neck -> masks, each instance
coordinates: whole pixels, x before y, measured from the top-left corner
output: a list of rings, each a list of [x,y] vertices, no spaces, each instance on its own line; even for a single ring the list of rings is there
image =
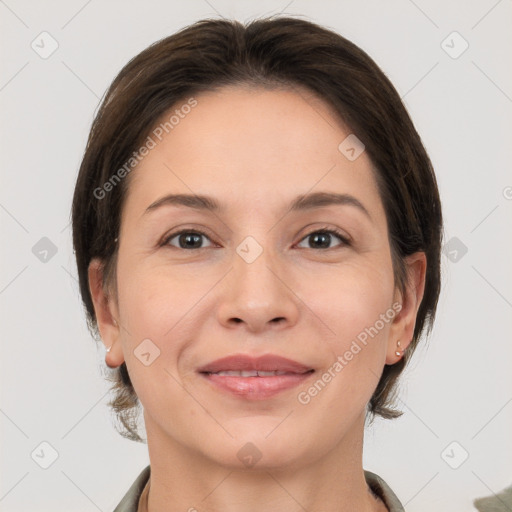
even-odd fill
[[[358,423],[359,427],[343,438],[336,447],[314,461],[297,460],[285,466],[257,464],[249,468],[222,465],[172,439],[145,415],[151,471],[148,505],[148,512],[195,512],[203,510],[230,512],[258,512],[269,509],[296,512],[320,510],[327,512],[386,512],[387,509],[380,499],[376,498],[367,486],[362,465],[362,456],[364,417]]]

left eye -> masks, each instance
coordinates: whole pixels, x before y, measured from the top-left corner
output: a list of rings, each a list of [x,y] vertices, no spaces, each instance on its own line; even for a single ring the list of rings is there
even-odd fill
[[[315,246],[306,247],[306,248],[317,249],[330,249],[329,244],[333,236],[337,238],[342,242],[340,245],[349,245],[348,239],[341,234],[334,230],[320,230],[307,234],[302,240],[301,242],[311,238],[313,244],[318,244]]]

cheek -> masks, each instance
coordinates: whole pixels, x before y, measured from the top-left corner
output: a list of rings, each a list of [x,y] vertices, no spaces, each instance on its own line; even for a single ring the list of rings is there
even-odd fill
[[[133,262],[128,258],[124,261],[119,261],[118,272],[120,316],[124,319],[125,328],[134,336],[154,338],[159,340],[172,335],[173,328],[181,326],[181,321],[186,317],[187,313],[204,293],[208,283],[198,277],[192,278],[178,269],[171,272],[169,268],[164,265],[152,265],[139,259]]]
[[[324,275],[316,275],[308,279],[306,287],[301,294],[310,308],[329,329],[330,334],[327,339],[332,339],[332,349],[342,350],[354,339],[376,323],[380,334],[385,334],[389,326],[389,320],[382,325],[381,316],[387,313],[389,317],[393,311],[391,307],[394,289],[394,282],[390,259],[389,264],[379,261],[360,261],[323,271]]]
[[[384,273],[383,266],[376,265],[346,266],[338,272],[330,272],[322,287],[311,286],[305,292],[309,298],[308,303],[312,311],[319,312],[320,320],[329,327],[330,334],[317,343],[318,352],[325,355],[323,367],[319,369],[316,380],[311,387],[302,389],[299,402],[306,405],[303,411],[310,413],[317,411],[318,415],[331,414],[336,410],[332,423],[332,435],[344,431],[357,415],[363,412],[377,385],[385,363],[388,333],[395,314],[392,305],[394,283],[391,269]]]
[[[189,338],[187,330],[192,328],[193,315],[186,315],[192,306],[191,301],[196,294],[178,280],[170,280],[156,272],[147,270],[139,266],[123,273],[123,267],[119,269],[119,292],[120,316],[123,322],[122,345],[125,360],[132,384],[140,401],[151,414],[161,414],[169,426],[174,425],[172,412],[177,407],[185,413],[191,404],[183,390],[177,370],[177,363],[186,347]]]
[[[132,262],[128,258],[118,263],[118,284],[120,317],[123,325],[122,336],[123,351],[126,363],[135,388],[142,401],[147,394],[148,400],[157,395],[162,385],[172,389],[177,385],[173,376],[179,380],[178,365],[188,367],[189,349],[200,340],[201,327],[212,313],[211,308],[205,307],[209,292],[218,280],[218,276],[215,272],[191,273],[179,268],[170,269],[168,264],[146,264],[140,261]],[[142,356],[149,352],[150,356]]]
[[[142,398],[146,394],[151,394],[151,383],[160,381],[164,378],[171,376],[164,373],[164,368],[173,373],[174,363],[182,349],[180,339],[187,339],[179,335],[190,320],[187,316],[187,312],[192,307],[189,303],[196,295],[178,279],[170,280],[160,273],[143,265],[129,265],[127,261],[119,261],[118,271],[119,312],[122,325],[122,341],[124,357],[133,383],[138,395]]]

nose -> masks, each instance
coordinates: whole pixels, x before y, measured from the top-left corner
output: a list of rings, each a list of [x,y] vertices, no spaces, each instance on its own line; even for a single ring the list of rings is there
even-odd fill
[[[217,311],[219,323],[228,328],[242,327],[252,333],[261,333],[268,330],[284,329],[292,326],[298,321],[300,300],[293,290],[293,280],[290,272],[286,272],[283,265],[268,251],[264,250],[254,261],[249,263],[237,254],[234,255],[233,267],[224,281]]]

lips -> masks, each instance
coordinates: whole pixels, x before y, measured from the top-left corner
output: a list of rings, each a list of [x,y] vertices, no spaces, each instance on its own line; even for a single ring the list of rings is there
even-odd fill
[[[243,354],[237,354],[213,361],[198,369],[199,373],[214,374],[219,374],[227,376],[256,377],[265,377],[288,374],[303,374],[313,371],[312,368],[295,361],[276,355],[268,354],[258,357],[253,357]]]
[[[258,357],[253,357],[243,354],[238,354],[213,361],[197,370],[207,383],[218,391],[229,394],[237,399],[256,401],[267,400],[285,391],[296,387],[308,381],[315,370],[298,362],[280,356],[269,354]]]

